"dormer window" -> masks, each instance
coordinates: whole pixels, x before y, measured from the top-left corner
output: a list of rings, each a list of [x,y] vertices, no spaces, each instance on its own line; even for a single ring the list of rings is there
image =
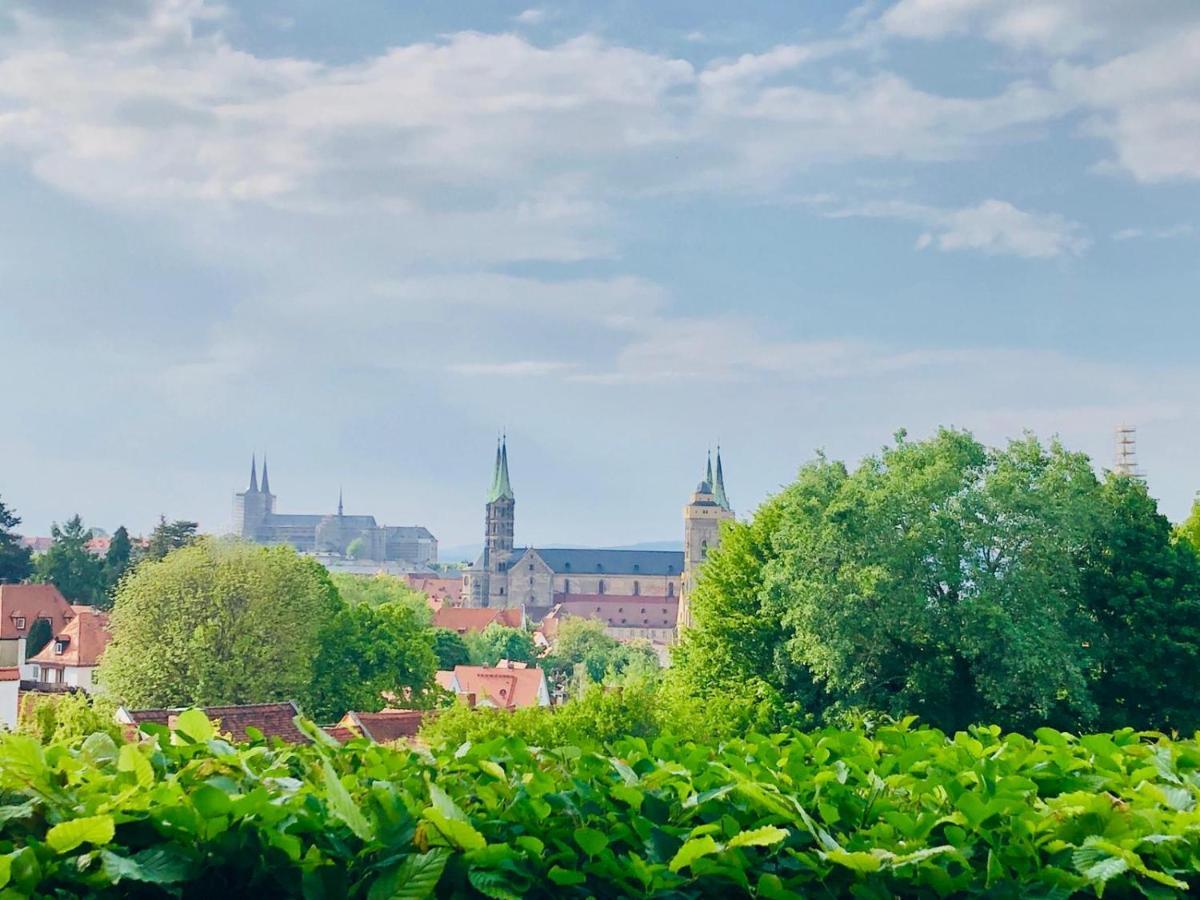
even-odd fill
[[[62,655],[65,651],[68,641],[61,639],[56,639],[54,645],[54,651],[55,655]]]
[[[25,616],[16,616],[15,619],[15,626],[17,630],[25,630],[27,624]]]

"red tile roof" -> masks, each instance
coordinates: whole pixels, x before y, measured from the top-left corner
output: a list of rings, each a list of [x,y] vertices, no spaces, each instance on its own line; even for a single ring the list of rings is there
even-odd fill
[[[46,664],[81,667],[93,667],[98,665],[100,657],[111,639],[107,614],[84,605],[71,607],[77,614],[45,647],[27,661]]]
[[[310,739],[298,729],[293,720],[300,712],[293,702],[289,702],[206,707],[204,711],[220,733],[228,733],[234,741],[246,741],[248,727],[255,727],[267,738],[277,737],[288,743],[307,743]],[[152,724],[170,725],[182,709],[125,710],[133,725]]]
[[[470,632],[481,632],[494,623],[507,627],[520,628],[524,626],[524,614],[522,608],[467,608],[445,606],[435,612],[433,618],[433,627],[444,628],[463,634]]]
[[[57,635],[75,615],[74,610],[55,586],[51,584],[0,585],[0,639],[13,640],[27,636],[37,618],[49,618],[52,632]],[[19,617],[25,619],[24,628],[17,627]]]
[[[446,604],[454,604],[460,601],[463,582],[461,578],[443,578],[409,574],[406,578],[410,587],[425,594],[432,608],[435,612]]]
[[[18,667],[5,667],[0,669],[0,682],[19,681],[20,679],[20,673]]]
[[[474,694],[479,704],[488,703],[499,708],[508,709],[540,705],[540,690],[546,683],[543,671],[539,668],[498,666],[494,668],[473,666],[456,666],[453,671],[439,671],[436,677],[437,683],[444,688],[462,694]]]
[[[385,743],[415,737],[419,731],[424,718],[429,714],[426,710],[387,709],[374,713],[349,711],[334,727],[340,729],[348,729],[357,734],[361,734],[378,743]]]

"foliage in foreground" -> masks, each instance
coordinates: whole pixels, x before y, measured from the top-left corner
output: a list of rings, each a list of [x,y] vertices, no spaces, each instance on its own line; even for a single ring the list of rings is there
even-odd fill
[[[1155,894],[1200,887],[1200,745],[1126,731],[1078,738],[1045,729],[1034,739],[983,727],[949,737],[904,723],[867,733],[837,730],[744,738],[717,748],[632,738],[618,741],[602,752],[571,747],[537,750],[511,737],[429,754],[356,742],[344,746],[230,746],[197,710],[180,715],[177,734],[137,744],[117,744],[106,734],[44,748],[26,735],[0,736],[0,886],[22,894],[359,897],[484,896],[496,897],[741,896],[848,895],[875,897],[972,893],[1016,897],[1138,891]]]

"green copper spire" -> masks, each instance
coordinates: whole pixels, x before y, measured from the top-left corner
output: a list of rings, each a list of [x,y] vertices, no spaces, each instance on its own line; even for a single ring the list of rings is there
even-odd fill
[[[731,507],[726,494],[724,482],[722,463],[719,444],[718,446],[716,460],[716,476],[714,494],[714,498],[718,505],[726,510],[731,511]]]
[[[712,489],[714,479],[713,478],[712,455],[711,448],[708,453],[705,481],[709,486],[710,490]]]
[[[506,437],[502,440],[498,441],[494,473],[491,487],[486,502],[491,503],[501,499],[515,499],[510,483],[508,467]]]

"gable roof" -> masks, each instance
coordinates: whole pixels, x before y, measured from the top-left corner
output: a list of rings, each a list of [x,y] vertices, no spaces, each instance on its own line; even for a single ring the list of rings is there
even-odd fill
[[[536,553],[554,573],[566,575],[609,574],[632,575],[655,575],[664,576],[681,575],[685,556],[682,551],[654,550],[571,549],[563,548],[531,548],[527,552]]]
[[[59,633],[76,614],[59,590],[53,584],[2,584],[0,588],[0,639],[13,640],[27,636],[37,618],[46,618],[50,620],[52,633]],[[25,628],[17,628],[17,618],[25,618]]]
[[[635,595],[581,595],[555,594],[556,605],[546,617],[560,620],[566,617],[580,617],[600,620],[609,627],[642,628],[675,628],[678,615],[678,597]]]
[[[474,694],[480,704],[486,703],[501,709],[510,709],[540,705],[542,688],[549,692],[543,669],[530,667],[503,667],[456,666],[452,671],[438,671],[436,680],[440,686],[460,694]]]
[[[98,665],[101,656],[111,639],[107,615],[93,608],[82,606],[73,606],[76,616],[35,655],[27,662],[79,667],[93,667]],[[63,646],[62,653],[56,652],[59,646]]]
[[[289,743],[307,743],[310,739],[295,725],[294,718],[300,713],[294,701],[287,702],[204,707],[203,711],[214,723],[218,733],[229,733],[233,740],[238,742],[247,740],[247,727],[257,728],[266,738],[278,738]],[[122,708],[118,715],[124,724],[139,726],[149,723],[169,726],[176,716],[186,708],[129,710]]]
[[[385,743],[415,737],[429,712],[424,710],[396,709],[386,709],[375,713],[349,711],[333,728],[339,731],[350,731],[354,734],[360,734],[377,743]]]
[[[444,606],[433,613],[432,623],[434,627],[449,629],[460,634],[482,632],[493,623],[512,628],[524,628],[524,609],[519,607],[507,608],[473,608]]]

